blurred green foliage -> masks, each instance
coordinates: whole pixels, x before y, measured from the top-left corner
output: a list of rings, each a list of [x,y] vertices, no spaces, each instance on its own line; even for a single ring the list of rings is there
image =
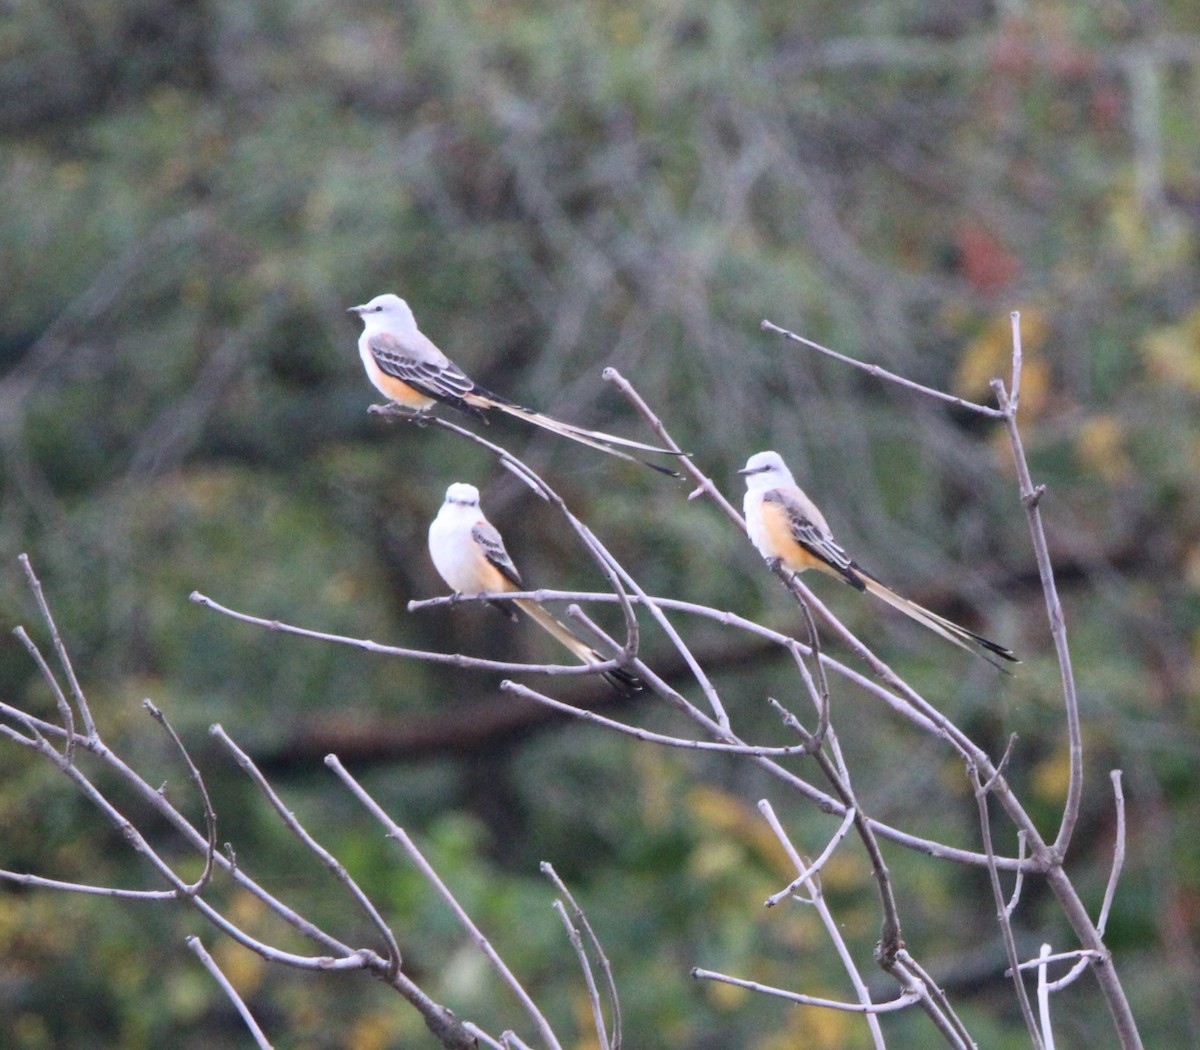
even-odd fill
[[[331,779],[303,743],[333,730],[399,743],[360,763],[374,796],[423,843],[436,867],[556,1022],[587,1032],[587,1004],[536,862],[549,859],[577,892],[614,962],[631,1046],[781,1048],[863,1046],[860,1022],[688,980],[693,964],[838,998],[849,989],[811,914],[758,904],[791,877],[752,804],[769,794],[801,848],[818,853],[834,825],[739,761],[662,753],[572,723],[525,727],[456,747],[456,736],[510,702],[491,679],[256,631],[188,603],[193,588],[233,607],[326,631],[448,651],[545,657],[542,640],[469,607],[408,615],[406,602],[443,591],[425,555],[425,530],[449,481],[471,480],[534,585],[600,586],[556,516],[465,441],[373,418],[345,307],[391,289],[407,297],[425,331],[485,386],[573,421],[645,436],[599,370],[618,366],[728,493],[747,454],[768,446],[784,453],[850,550],[903,591],[1014,645],[1026,663],[1005,682],[847,592],[817,587],[919,687],[997,754],[1017,731],[1011,779],[1047,832],[1060,814],[1067,766],[1056,670],[1004,436],[989,427],[759,333],[762,318],[958,395],[982,399],[1008,367],[1010,309],[1024,315],[1023,424],[1063,589],[1086,725],[1088,794],[1070,872],[1098,908],[1114,836],[1107,769],[1123,768],[1131,809],[1130,857],[1108,929],[1148,1045],[1165,1045],[1197,1022],[1198,788],[1200,472],[1200,17],[1191,3],[784,3],[483,0],[445,4],[63,0],[0,10],[0,619],[45,639],[14,558],[25,550],[40,573],[108,741],[198,812],[173,753],[139,706],[150,695],[201,758],[227,838],[246,867],[299,909],[354,942],[371,931],[203,732],[214,721],[262,757],[289,804],[388,911],[416,980],[458,1013],[497,1031],[520,1015],[430,891]],[[0,1044],[13,1047],[198,1046],[245,1040],[229,1005],[182,943],[199,931],[279,1046],[432,1045],[417,1015],[372,981],[281,972],[215,937],[184,909],[64,896],[0,886]],[[682,487],[497,419],[487,433],[542,470],[647,588],[795,628],[798,617],[742,538]],[[982,876],[889,848],[910,943],[948,987],[981,1046],[1024,1046]],[[963,772],[939,747],[837,686],[834,713],[867,811],[915,832],[978,848],[976,817]],[[148,887],[150,875],[65,783],[8,745],[0,785],[0,867],[83,881]],[[750,739],[785,740],[763,698],[797,696],[793,671],[712,624],[680,620]],[[865,861],[846,847],[824,876],[833,907],[866,970],[880,920]],[[1104,1007],[1086,979],[1055,1004],[1060,1046],[1109,1045]],[[0,700],[53,707],[20,645],[0,643]],[[1072,946],[1052,900],[1030,885],[1019,923],[1023,946]],[[216,897],[250,930],[287,939],[260,906],[224,887]],[[923,1017],[887,1018],[890,1046],[930,1045]],[[681,727],[646,704],[625,714],[655,729]],[[412,744],[409,728],[442,722],[442,740]],[[666,641],[649,633],[646,655],[668,657]]]

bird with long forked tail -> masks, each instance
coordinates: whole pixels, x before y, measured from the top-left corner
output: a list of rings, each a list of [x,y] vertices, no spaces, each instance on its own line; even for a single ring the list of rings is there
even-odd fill
[[[953,643],[977,655],[999,668],[991,655],[1012,663],[1020,662],[1011,650],[969,630],[897,594],[852,560],[835,540],[822,513],[800,488],[780,455],[773,451],[763,451],[751,456],[741,474],[745,476],[747,487],[743,507],[749,537],[762,556],[769,561],[777,561],[793,574],[813,569],[840,579],[860,591],[868,591],[894,608]]]
[[[410,306],[400,297],[388,292],[347,310],[358,315],[364,324],[358,343],[361,360],[372,384],[392,402],[415,413],[423,413],[438,402],[485,422],[489,409],[503,412],[559,435],[623,459],[638,462],[669,476],[678,476],[675,471],[639,458],[623,449],[674,456],[671,450],[569,424],[505,399],[474,382],[419,329]]]

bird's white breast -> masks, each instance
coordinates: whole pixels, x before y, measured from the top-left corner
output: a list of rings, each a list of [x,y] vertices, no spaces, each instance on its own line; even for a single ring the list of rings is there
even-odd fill
[[[479,593],[483,589],[483,582],[479,576],[480,553],[470,531],[478,515],[470,508],[448,506],[443,507],[430,526],[429,535],[429,549],[435,567],[445,582],[456,592],[467,594]],[[462,514],[463,510],[471,510],[469,514]]]
[[[761,511],[761,507],[764,494],[762,490],[747,490],[744,496],[743,505],[743,512],[746,522],[748,535],[755,547],[764,558],[773,556]]]

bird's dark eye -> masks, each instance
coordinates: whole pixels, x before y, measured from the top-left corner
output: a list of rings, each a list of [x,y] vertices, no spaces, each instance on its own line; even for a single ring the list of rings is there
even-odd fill
[[[375,311],[373,312],[381,312],[383,308],[382,305],[380,305],[375,307]]]

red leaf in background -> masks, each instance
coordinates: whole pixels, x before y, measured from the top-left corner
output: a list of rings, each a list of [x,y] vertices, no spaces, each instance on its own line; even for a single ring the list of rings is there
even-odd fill
[[[974,287],[983,292],[992,292],[1011,282],[1020,272],[1020,263],[1016,256],[1003,246],[989,231],[973,223],[966,223],[957,230],[955,237],[959,269],[967,281]]]

